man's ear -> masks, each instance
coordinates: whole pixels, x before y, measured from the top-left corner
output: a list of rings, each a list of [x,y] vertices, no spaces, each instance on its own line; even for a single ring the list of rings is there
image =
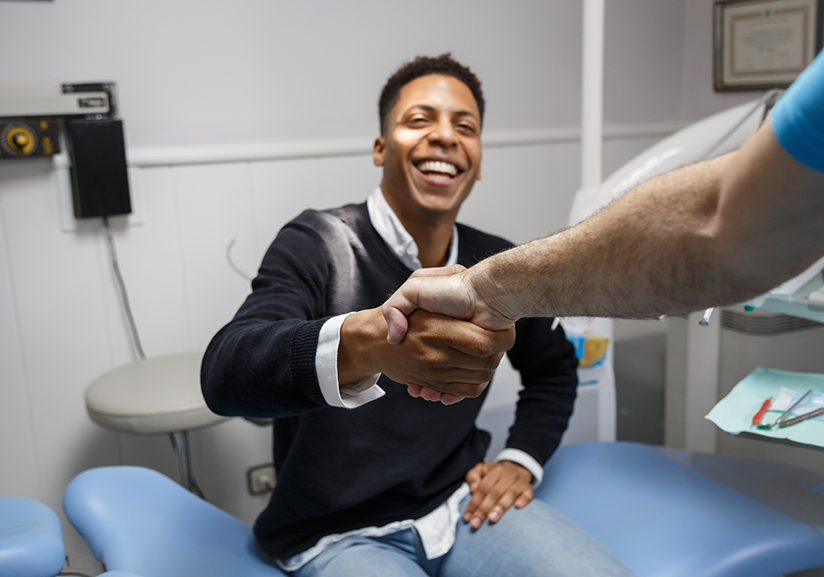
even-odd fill
[[[480,181],[482,176],[482,166],[479,166],[478,173],[476,179],[476,181]]]
[[[381,136],[375,139],[373,146],[373,159],[375,166],[383,166],[385,159],[385,146],[386,144],[385,137]]]

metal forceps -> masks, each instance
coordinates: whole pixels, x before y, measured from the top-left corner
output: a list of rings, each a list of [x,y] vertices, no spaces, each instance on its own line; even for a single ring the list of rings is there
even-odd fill
[[[794,409],[798,406],[812,393],[812,389],[810,389],[795,403],[780,416],[773,424],[763,425],[759,425],[759,428],[765,428],[772,429],[780,425],[790,414]]]

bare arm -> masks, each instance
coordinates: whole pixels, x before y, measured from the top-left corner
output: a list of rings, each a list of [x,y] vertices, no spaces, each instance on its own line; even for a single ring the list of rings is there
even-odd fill
[[[503,310],[512,316],[577,315],[643,318],[664,314],[680,314],[709,306],[732,304],[760,294],[807,268],[824,253],[824,175],[795,162],[776,142],[767,124],[740,149],[729,155],[674,171],[648,181],[605,210],[576,227],[505,253],[468,272],[468,281],[485,300],[502,303]]]
[[[603,316],[641,318],[688,312],[709,306],[731,304],[761,294],[807,268],[824,253],[824,175],[798,163],[780,147],[767,123],[740,149],[722,157],[673,171],[644,183],[607,208],[575,227],[497,255],[456,276],[413,279],[385,303],[383,311],[390,324],[390,340],[402,335],[398,316],[418,306],[471,320],[489,328],[501,328],[522,316]]]

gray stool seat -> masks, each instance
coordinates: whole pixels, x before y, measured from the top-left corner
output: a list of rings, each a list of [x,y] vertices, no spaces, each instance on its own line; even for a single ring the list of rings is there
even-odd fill
[[[182,353],[156,357],[134,362],[111,370],[94,380],[86,389],[85,396],[87,411],[92,421],[106,428],[121,432],[136,434],[171,434],[178,457],[181,484],[188,489],[192,484],[189,468],[187,431],[216,425],[228,418],[210,412],[202,395],[200,384],[200,367],[203,353]]]
[[[113,369],[94,380],[86,389],[85,398],[88,414],[94,422],[109,429],[136,434],[153,434],[192,430],[217,424],[227,418],[212,413],[207,407],[202,395],[200,385],[200,368],[202,353],[184,353],[157,357],[139,361]]]

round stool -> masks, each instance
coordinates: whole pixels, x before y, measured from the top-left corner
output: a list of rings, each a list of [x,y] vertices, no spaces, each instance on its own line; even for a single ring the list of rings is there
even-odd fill
[[[181,485],[190,491],[194,485],[190,470],[187,431],[214,425],[228,419],[211,412],[206,405],[200,386],[200,367],[203,353],[181,353],[156,357],[128,364],[114,369],[97,378],[86,388],[85,399],[88,414],[95,423],[112,430],[136,434],[151,434],[166,433],[171,436],[177,454]]]

